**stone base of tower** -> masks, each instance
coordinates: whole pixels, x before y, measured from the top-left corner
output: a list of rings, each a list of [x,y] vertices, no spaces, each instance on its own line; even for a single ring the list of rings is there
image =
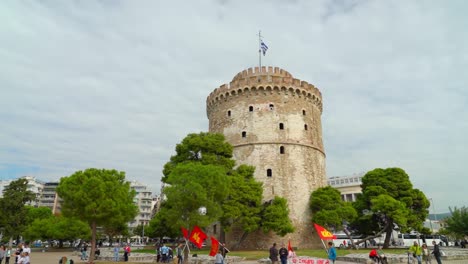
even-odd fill
[[[228,248],[236,249],[259,250],[267,250],[271,247],[273,243],[276,243],[278,248],[279,248],[283,242],[287,247],[289,241],[291,241],[291,245],[295,248],[304,249],[302,248],[315,249],[323,248],[323,246],[318,235],[310,222],[299,226],[295,226],[295,232],[288,234],[283,237],[277,235],[272,232],[266,234],[261,231],[258,231],[251,233],[239,244],[239,242],[244,232],[239,228],[232,228],[231,232],[226,232],[225,237],[225,241]]]

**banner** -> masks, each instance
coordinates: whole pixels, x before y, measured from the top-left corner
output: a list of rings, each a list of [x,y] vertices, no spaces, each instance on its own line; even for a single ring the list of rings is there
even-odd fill
[[[303,257],[305,258],[297,257],[296,258],[292,258],[291,261],[294,264],[331,264],[330,260],[326,259],[315,258],[311,258]]]
[[[215,256],[217,253],[219,249],[219,243],[215,238],[211,236],[211,249],[209,255],[210,256]]]
[[[190,235],[189,240],[195,244],[198,248],[202,248],[202,245],[207,236],[198,226],[195,226]]]
[[[324,240],[336,239],[336,236],[323,227],[319,225],[314,223],[314,226],[321,239]]]
[[[189,237],[189,233],[188,235],[189,231],[183,227],[181,227],[182,232],[185,239],[188,239]]]
[[[296,256],[296,255],[291,245],[290,239],[288,242],[288,257],[291,258],[295,258]]]

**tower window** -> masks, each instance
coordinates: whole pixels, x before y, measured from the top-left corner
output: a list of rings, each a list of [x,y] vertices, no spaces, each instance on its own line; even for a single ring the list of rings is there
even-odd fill
[[[279,129],[282,130],[284,129],[284,124],[283,123],[279,123]]]
[[[267,177],[272,177],[272,170],[271,169],[267,169]]]
[[[304,126],[305,131],[306,130],[308,130],[308,127],[306,123]]]
[[[249,112],[253,112],[253,106],[249,106]]]
[[[274,110],[274,105],[273,104],[269,104],[269,106],[270,110]]]
[[[284,152],[284,146],[280,146],[280,154],[284,154],[285,150]]]
[[[228,117],[232,116],[231,115],[231,111],[229,109],[227,113]]]
[[[242,137],[245,138],[246,136],[246,131],[243,131],[242,133]]]
[[[303,115],[306,115],[306,111],[304,110],[302,110]]]

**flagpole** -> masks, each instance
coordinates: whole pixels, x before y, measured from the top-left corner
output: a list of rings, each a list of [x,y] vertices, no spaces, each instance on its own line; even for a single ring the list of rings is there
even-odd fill
[[[260,29],[258,34],[259,38],[259,69],[261,72],[261,33]]]
[[[327,247],[322,239],[321,240],[321,241],[328,256],[328,251]]]

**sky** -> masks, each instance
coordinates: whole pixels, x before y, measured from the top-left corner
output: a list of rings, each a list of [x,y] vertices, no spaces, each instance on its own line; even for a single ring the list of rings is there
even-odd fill
[[[238,72],[258,64],[258,30],[269,48],[262,60],[263,65],[280,67],[288,71],[295,77],[312,83],[322,91],[323,106],[322,124],[328,176],[348,176],[377,168],[400,167],[408,173],[415,188],[422,190],[433,203],[429,212],[446,213],[449,207],[468,206],[466,192],[468,178],[466,174],[468,121],[468,22],[466,1],[356,1],[350,0],[282,1],[212,0],[190,1],[110,1],[8,1],[0,1],[0,172],[1,180],[29,175],[45,181],[54,181],[90,167],[115,169],[126,172],[127,178],[146,184],[155,193],[159,193],[163,166],[175,152],[175,146],[189,133],[207,132],[206,98],[214,89],[225,83],[229,83]]]

